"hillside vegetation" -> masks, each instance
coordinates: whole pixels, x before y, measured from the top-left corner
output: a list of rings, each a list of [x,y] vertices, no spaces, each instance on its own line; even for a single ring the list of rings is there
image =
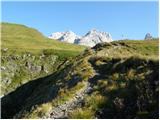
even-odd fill
[[[2,118],[78,118],[103,118],[159,118],[159,62],[158,51],[159,47],[158,40],[151,40],[149,41],[117,41],[109,43],[104,43],[98,44],[92,48],[87,49],[79,55],[58,67],[54,73],[44,77],[26,83],[17,88],[16,90],[6,95],[2,99]]]
[[[39,52],[45,49],[53,49],[57,51],[58,50],[62,50],[62,51],[66,50],[69,52],[79,52],[85,49],[85,47],[78,45],[71,44],[62,42],[55,40],[50,39],[44,36],[38,31],[32,28],[30,28],[26,26],[17,24],[5,23],[1,23],[2,33],[2,46],[0,47],[4,48],[13,49],[17,52],[22,51],[34,53],[35,52]]]
[[[66,64],[70,58],[71,59],[72,59],[85,49],[85,47],[57,41],[58,40],[53,40],[49,39],[44,36],[38,31],[32,28],[23,25],[7,23],[1,23],[1,29],[2,27],[1,36],[1,74],[2,78],[1,83],[1,96],[5,95],[12,91],[13,91],[18,87],[28,82],[47,75],[51,74],[61,67],[61,66]]]

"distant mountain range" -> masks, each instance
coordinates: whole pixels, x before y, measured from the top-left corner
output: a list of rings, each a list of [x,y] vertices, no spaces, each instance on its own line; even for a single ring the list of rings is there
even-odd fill
[[[90,30],[87,34],[86,34],[83,36],[79,36],[74,33],[75,32],[70,31],[62,32],[57,32],[53,33],[48,37],[51,39],[56,39],[60,41],[65,42],[77,44],[82,45],[93,47],[94,46],[98,43],[107,42],[111,42],[112,40],[112,38],[110,34],[106,32],[99,31],[95,29]]]

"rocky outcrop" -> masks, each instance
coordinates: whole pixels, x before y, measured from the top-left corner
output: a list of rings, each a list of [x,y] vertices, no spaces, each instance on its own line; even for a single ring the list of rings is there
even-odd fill
[[[44,116],[44,119],[53,119],[51,118],[56,119],[63,119],[68,118],[68,113],[72,111],[73,110],[75,109],[73,108],[81,107],[83,105],[85,96],[91,91],[90,86],[90,84],[86,84],[85,87],[84,87],[80,90],[75,93],[74,97],[70,99],[71,100],[65,102],[64,104],[58,105],[58,106],[53,108],[49,114],[48,116]]]
[[[146,34],[144,39],[146,40],[150,40],[153,39],[152,35],[149,33]]]
[[[1,71],[2,76],[1,83],[2,87],[1,96],[5,95],[14,90],[21,85],[31,80],[38,78],[42,76],[49,75],[47,74],[52,73],[58,64],[56,62],[58,58],[56,55],[45,56],[43,55],[35,55],[27,53],[16,55],[7,53],[7,51],[4,51],[6,52],[2,54]]]

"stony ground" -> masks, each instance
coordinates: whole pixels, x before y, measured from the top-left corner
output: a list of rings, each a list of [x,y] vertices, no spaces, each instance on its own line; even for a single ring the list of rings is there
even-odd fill
[[[85,87],[84,87],[75,93],[74,97],[72,98],[68,101],[67,101],[63,104],[57,106],[52,109],[48,116],[44,116],[44,119],[49,119],[47,118],[53,119],[51,118],[56,119],[63,119],[68,118],[68,113],[70,112],[75,108],[79,106],[79,107],[83,104],[85,96],[92,90],[89,84],[86,84]]]

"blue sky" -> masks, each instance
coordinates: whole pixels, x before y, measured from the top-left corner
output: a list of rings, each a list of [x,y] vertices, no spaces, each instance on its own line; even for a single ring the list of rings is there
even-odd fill
[[[149,32],[155,37],[158,37],[158,2],[154,1],[155,2],[144,2],[146,1],[140,2],[101,2],[32,2],[26,2],[2,2],[2,21],[7,22],[23,24],[37,29],[45,35],[48,36],[53,32],[62,31],[72,30],[79,35],[83,35],[91,29],[95,28],[99,30],[104,31],[111,33],[113,39],[122,39],[122,37],[132,39],[144,39],[145,34]]]

